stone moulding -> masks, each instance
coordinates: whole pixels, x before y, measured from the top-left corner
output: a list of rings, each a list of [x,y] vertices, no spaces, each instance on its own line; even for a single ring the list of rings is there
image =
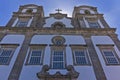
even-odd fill
[[[21,34],[23,34],[27,32],[30,32],[34,34],[57,34],[55,33],[60,34],[87,34],[88,36],[88,32],[90,34],[102,35],[113,34],[116,32],[116,28],[109,28],[111,29],[107,28],[98,28],[100,29],[91,28],[93,29],[89,28],[78,28],[80,29],[73,28],[69,28],[61,29],[57,30],[49,28],[44,28],[30,27],[25,27],[21,28],[17,27],[11,27],[13,28],[9,27],[0,27],[0,33],[13,33],[18,34],[16,33]]]
[[[50,68],[48,65],[44,65],[41,70],[41,71],[37,73],[37,77],[41,80],[77,80],[77,79],[79,75],[80,74],[76,71],[75,70],[73,66],[72,65],[68,65],[66,69],[67,69],[67,73],[65,74],[60,73],[60,71],[58,71],[54,74],[51,74],[48,72]]]

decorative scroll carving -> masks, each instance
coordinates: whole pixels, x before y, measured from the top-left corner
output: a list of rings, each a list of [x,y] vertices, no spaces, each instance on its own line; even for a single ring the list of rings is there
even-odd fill
[[[67,79],[72,80],[77,80],[77,79],[79,75],[80,74],[76,71],[75,70],[73,66],[71,65],[67,66],[67,71],[69,71],[65,74],[60,73],[60,71],[58,71],[54,74],[49,74],[49,72],[48,72],[50,68],[49,67],[48,65],[45,65],[43,66],[41,71],[37,73],[37,77],[41,80],[69,80]]]
[[[77,71],[75,71],[74,67],[72,65],[68,65],[70,66],[67,66],[68,73],[66,74],[73,78],[78,78],[79,74]]]
[[[37,77],[40,78],[44,78],[50,74],[47,72],[49,70],[49,66],[48,65],[44,65],[41,70],[41,71],[37,73]]]

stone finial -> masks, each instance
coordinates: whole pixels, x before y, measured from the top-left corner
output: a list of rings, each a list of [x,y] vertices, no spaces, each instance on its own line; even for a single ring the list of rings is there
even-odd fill
[[[48,65],[44,65],[41,70],[41,71],[37,73],[37,77],[39,78],[43,78],[47,75],[49,75],[49,73],[47,71],[49,70],[49,66]]]
[[[73,78],[78,78],[79,74],[77,71],[75,71],[74,67],[72,65],[68,65],[67,68],[68,72],[67,75],[71,76]]]

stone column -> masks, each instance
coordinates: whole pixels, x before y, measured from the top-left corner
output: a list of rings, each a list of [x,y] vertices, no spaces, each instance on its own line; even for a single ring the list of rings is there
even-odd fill
[[[107,80],[104,72],[102,66],[100,62],[96,51],[93,44],[91,39],[90,36],[89,37],[85,37],[85,39],[88,49],[89,54],[92,64],[96,78],[96,80]]]
[[[31,39],[33,35],[34,34],[30,34],[29,32],[25,34],[25,38],[23,43],[19,52],[16,60],[12,69],[8,78],[8,80],[19,80],[19,77],[23,66],[24,62],[27,52]]]

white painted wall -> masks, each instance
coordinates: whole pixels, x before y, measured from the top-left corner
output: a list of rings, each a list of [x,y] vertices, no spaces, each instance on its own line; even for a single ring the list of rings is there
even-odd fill
[[[17,44],[21,45],[17,47],[12,57],[9,65],[0,65],[0,80],[9,80],[7,79],[12,68],[16,59],[22,44],[24,39],[24,35],[6,35],[2,40],[0,43],[5,44]]]
[[[112,44],[114,44],[114,43],[110,37],[106,36],[93,36],[92,39],[94,46],[96,50],[101,63],[104,70],[106,77],[107,75],[107,80],[119,80],[120,78],[119,73],[120,75],[120,66],[119,65],[117,66],[118,65],[114,65],[108,66],[106,65],[104,60],[102,54],[99,49],[96,45],[97,44],[109,44],[107,45]],[[114,48],[118,56],[120,57],[120,52],[116,46],[116,44],[114,47]]]
[[[33,37],[31,41],[31,44],[52,44],[52,38],[56,36],[63,36],[66,40],[65,44],[69,45],[70,44],[86,44],[83,37],[78,35],[37,35],[33,36]]]
[[[92,66],[75,66],[75,70],[79,71],[80,74],[79,75],[78,80],[96,80],[96,79]]]
[[[71,19],[69,19],[65,17],[61,19],[56,19],[53,17],[49,17],[51,18],[47,18],[45,21],[46,24],[42,27],[52,27],[50,26],[56,22],[62,22],[65,26],[65,27],[69,28],[73,28],[73,26],[71,24]]]
[[[42,66],[39,65],[27,66],[24,65],[22,69],[22,72],[21,72],[19,80],[39,80],[37,77],[36,73],[40,72],[42,67]]]

